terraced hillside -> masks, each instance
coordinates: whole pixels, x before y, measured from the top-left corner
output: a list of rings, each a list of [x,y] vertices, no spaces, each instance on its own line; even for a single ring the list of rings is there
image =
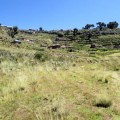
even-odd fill
[[[119,83],[120,76],[120,49],[94,48],[90,49],[90,44],[80,44],[78,40],[64,41],[55,41],[56,37],[59,37],[55,34],[43,33],[32,34],[22,33],[19,32],[14,39],[7,35],[6,29],[1,35],[0,50],[0,119],[3,120],[120,120],[120,81]],[[73,46],[70,48],[48,49],[48,47],[58,43],[63,46]],[[20,44],[11,44],[11,42],[17,39],[21,39],[22,43]],[[119,40],[119,37],[111,36],[115,39]],[[101,40],[104,36],[99,36]],[[8,36],[4,39],[4,35]],[[107,37],[103,39],[107,41]]]

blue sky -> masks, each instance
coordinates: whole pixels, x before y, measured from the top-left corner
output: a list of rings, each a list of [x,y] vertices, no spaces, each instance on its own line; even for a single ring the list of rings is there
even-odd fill
[[[106,23],[110,22],[111,21],[116,21],[120,23],[120,0],[0,0],[0,23],[5,25],[12,26],[17,26],[22,29],[26,29],[30,28],[37,29],[40,27],[42,27],[47,30],[58,29],[67,29],[78,28],[80,29],[88,23],[96,24],[96,22],[102,21]]]

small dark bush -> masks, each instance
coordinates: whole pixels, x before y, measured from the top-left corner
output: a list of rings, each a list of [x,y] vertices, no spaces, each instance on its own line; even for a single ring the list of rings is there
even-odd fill
[[[100,100],[96,101],[94,105],[97,107],[101,107],[106,108],[110,107],[112,104],[111,100],[103,99],[98,99]]]
[[[75,50],[73,49],[68,49],[68,52],[75,52]]]
[[[43,51],[38,51],[40,52],[35,53],[35,59],[40,60],[42,62],[44,62],[50,58],[49,55],[48,53],[47,55],[47,53]]]

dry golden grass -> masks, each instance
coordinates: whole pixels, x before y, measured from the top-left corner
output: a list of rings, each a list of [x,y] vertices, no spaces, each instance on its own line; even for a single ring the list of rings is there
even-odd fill
[[[74,53],[74,61],[66,61],[66,57],[64,61],[55,61],[50,60],[43,63],[39,63],[39,62],[34,65],[27,66],[25,61],[21,62],[15,63],[11,61],[2,61],[0,64],[0,119],[3,120],[109,120],[120,120],[120,107],[119,105],[120,101],[119,96],[120,98],[120,80],[119,61],[118,52],[116,57],[113,57],[113,55],[91,57],[85,51],[80,53],[76,53],[77,58]],[[104,104],[109,103],[111,104],[106,108],[103,106],[97,107],[96,104],[100,103]],[[66,55],[70,58],[72,54],[60,53]],[[58,54],[54,52],[54,55]],[[119,69],[115,69],[116,66]]]

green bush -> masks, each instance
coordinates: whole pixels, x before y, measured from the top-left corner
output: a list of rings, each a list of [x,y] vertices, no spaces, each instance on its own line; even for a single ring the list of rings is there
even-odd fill
[[[44,51],[38,51],[40,52],[36,52],[35,55],[35,59],[40,60],[38,61],[45,62],[47,59],[48,61],[50,57],[49,54]]]

